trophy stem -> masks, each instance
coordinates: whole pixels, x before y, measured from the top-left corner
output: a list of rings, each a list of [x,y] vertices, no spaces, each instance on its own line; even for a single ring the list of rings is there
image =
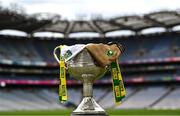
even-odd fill
[[[83,97],[93,97],[93,83],[89,83],[85,82],[83,84]]]
[[[94,99],[93,96],[93,83],[92,83],[88,81],[88,82],[84,80],[83,83],[83,99],[81,103],[79,105],[76,110],[75,109],[71,115],[72,116],[108,116],[105,111],[106,110],[102,109]]]

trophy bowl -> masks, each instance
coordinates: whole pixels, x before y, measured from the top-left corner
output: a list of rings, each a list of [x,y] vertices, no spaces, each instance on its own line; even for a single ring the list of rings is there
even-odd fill
[[[93,83],[98,79],[103,76],[106,72],[106,68],[104,67],[100,67],[88,51],[87,49],[84,49],[74,57],[67,62],[68,72],[72,77],[78,80],[82,81],[83,85],[83,99],[76,109],[72,112],[71,116],[107,116],[107,114],[104,109],[100,107],[101,106],[97,104],[93,97]]]

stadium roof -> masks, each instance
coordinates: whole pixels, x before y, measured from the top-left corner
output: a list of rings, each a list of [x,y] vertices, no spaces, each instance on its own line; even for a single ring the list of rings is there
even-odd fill
[[[27,33],[32,33],[32,31],[38,29],[36,28],[40,28],[46,24],[52,22],[49,20],[41,20],[41,21],[36,19],[35,17],[24,15],[26,14],[20,14],[16,12],[14,12],[7,10],[1,10],[0,8],[0,30],[8,29],[12,29],[26,32]]]
[[[60,20],[53,22],[55,21],[49,20],[39,20],[34,17],[19,14],[10,12],[4,12],[0,11],[0,30],[9,29],[11,29],[23,31],[29,34],[31,34],[35,32],[41,32],[45,31],[52,32],[58,32],[64,34],[66,38],[67,37],[72,33],[83,32],[94,32],[98,33],[103,36],[108,32],[116,31],[121,30],[129,30],[133,31],[137,33],[145,29],[153,27],[162,27],[168,30],[171,30],[171,28],[177,25],[180,25],[180,13],[176,11],[163,11],[146,14],[142,16],[137,15],[129,16],[125,16],[114,18],[107,20],[100,19],[88,21],[70,21]]]

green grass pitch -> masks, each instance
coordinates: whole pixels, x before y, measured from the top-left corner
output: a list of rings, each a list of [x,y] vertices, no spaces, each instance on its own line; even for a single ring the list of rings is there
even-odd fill
[[[125,110],[121,109],[119,110],[110,109],[106,110],[109,115],[110,116],[124,116],[124,115],[128,116],[128,115],[130,116],[135,115],[146,116],[150,115],[157,116],[171,116],[173,115],[180,116],[180,109],[178,110],[150,110],[146,109],[136,110]],[[8,111],[2,112],[0,112],[0,116],[7,116],[11,115],[16,116],[14,115],[23,116],[50,116],[54,115],[59,116],[70,116],[70,115],[72,111],[73,110],[39,110],[37,111],[12,111],[6,112]]]

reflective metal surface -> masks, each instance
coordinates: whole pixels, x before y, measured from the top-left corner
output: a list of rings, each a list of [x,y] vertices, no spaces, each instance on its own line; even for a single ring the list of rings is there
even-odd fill
[[[97,65],[90,53],[85,49],[82,51],[76,56],[67,62],[68,70],[69,74],[73,77],[78,80],[81,80],[83,84],[83,97],[84,97],[82,101],[79,105],[76,110],[73,111],[72,116],[81,116],[86,115],[92,116],[90,115],[103,116],[107,116],[105,110],[100,107],[93,98],[93,85],[94,81],[101,77],[105,74],[106,70],[106,68],[101,67]]]

